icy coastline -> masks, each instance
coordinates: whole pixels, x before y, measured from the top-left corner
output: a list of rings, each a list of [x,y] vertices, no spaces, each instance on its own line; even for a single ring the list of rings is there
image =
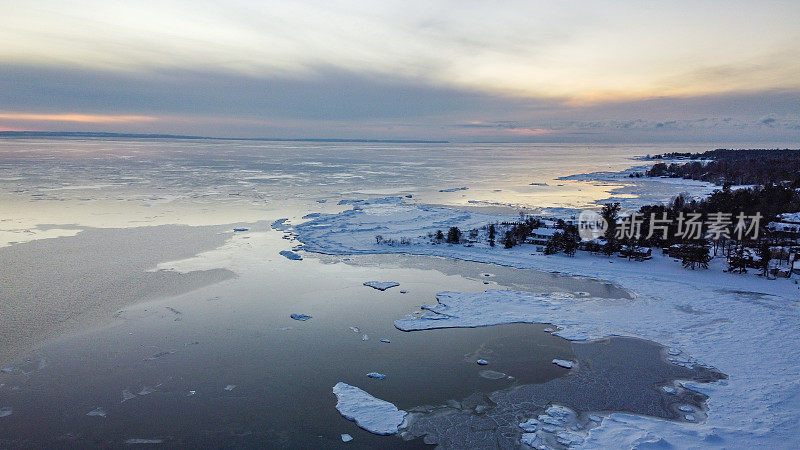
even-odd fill
[[[633,447],[648,443],[669,446],[788,448],[797,440],[793,430],[800,424],[800,370],[795,359],[800,352],[798,286],[789,280],[765,280],[752,274],[736,275],[721,272],[722,261],[712,260],[710,271],[688,271],[668,258],[657,254],[651,261],[637,262],[580,253],[574,257],[532,254],[530,247],[503,249],[478,243],[470,247],[446,244],[432,245],[427,234],[453,225],[469,230],[507,217],[407,203],[398,197],[361,202],[357,208],[334,215],[322,215],[293,229],[308,251],[341,254],[400,253],[441,256],[595,278],[614,283],[637,294],[633,300],[591,298],[492,290],[481,293],[440,293],[438,305],[428,306],[424,314],[397,320],[397,327],[403,330],[488,325],[515,322],[552,323],[560,328],[554,333],[570,340],[596,339],[611,336],[633,336],[655,341],[672,349],[666,356],[672,362],[689,366],[697,362],[714,367],[729,375],[730,379],[709,384],[686,382],[682,385],[710,396],[708,419],[701,423],[676,423],[649,417],[613,413],[585,434],[582,446],[595,447],[605,442],[623,442]],[[404,238],[405,245],[376,244],[375,234],[381,234],[384,240]]]

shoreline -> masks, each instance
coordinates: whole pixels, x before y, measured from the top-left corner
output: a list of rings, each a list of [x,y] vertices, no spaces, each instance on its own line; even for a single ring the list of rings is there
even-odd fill
[[[651,261],[639,262],[593,255],[538,255],[521,246],[510,249],[430,243],[423,237],[438,227],[457,226],[467,229],[486,222],[487,215],[378,199],[336,215],[323,216],[293,227],[292,231],[306,251],[341,255],[395,253],[446,257],[606,280],[637,294],[634,299],[622,301],[598,298],[550,299],[512,291],[487,291],[483,293],[449,293],[434,306],[411,312],[423,315],[403,321],[401,329],[418,330],[430,328],[476,326],[513,322],[548,323],[559,327],[555,334],[572,341],[583,341],[615,336],[630,336],[649,340],[673,349],[669,359],[678,365],[713,367],[730,376],[728,380],[708,384],[689,382],[680,384],[710,397],[708,419],[703,423],[680,425],[644,417],[622,414],[611,414],[585,437],[588,445],[612,441],[621,433],[632,436],[631,442],[646,443],[655,435],[679,447],[703,438],[719,442],[720,448],[733,445],[760,446],[786,442],[797,419],[792,403],[798,392],[796,382],[800,373],[792,356],[800,347],[795,325],[800,318],[796,300],[800,287],[791,280],[767,280],[752,274],[739,275],[720,272],[725,261],[716,258],[708,270],[686,270],[666,256],[656,254]],[[408,240],[408,245],[377,245],[374,224],[379,221],[383,238]]]
[[[194,227],[183,225],[163,225],[150,227],[122,228],[85,228],[74,236],[37,240],[0,248],[0,259],[6,261],[0,277],[0,364],[5,365],[55,339],[111,324],[118,320],[114,314],[125,306],[180,294],[236,277],[235,273],[223,268],[180,273],[162,270],[150,271],[160,263],[188,257],[222,246],[231,236],[221,233],[230,227]]]

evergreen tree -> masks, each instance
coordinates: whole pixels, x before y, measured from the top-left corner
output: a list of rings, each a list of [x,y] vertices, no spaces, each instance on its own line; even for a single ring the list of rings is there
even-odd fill
[[[446,242],[452,244],[456,244],[460,243],[461,239],[461,231],[456,227],[451,227],[448,231],[447,238]]]

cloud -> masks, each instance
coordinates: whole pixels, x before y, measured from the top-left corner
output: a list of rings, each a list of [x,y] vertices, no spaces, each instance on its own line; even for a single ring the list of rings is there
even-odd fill
[[[118,124],[153,121],[158,120],[154,117],[150,116],[126,115],[106,115],[90,114],[70,113],[48,114],[26,113],[14,112],[0,113],[0,119],[16,121],[55,122],[72,122],[102,124]]]
[[[800,31],[794,22],[800,11],[799,2],[743,2],[735,8],[720,8],[718,2],[700,0],[678,6],[670,2],[652,2],[646,7],[632,7],[631,2],[549,2],[509,1],[501,8],[486,2],[427,1],[373,2],[312,0],[297,2],[229,0],[223,3],[207,0],[144,0],[128,2],[110,0],[42,1],[4,4],[0,41],[0,65],[26,65],[147,74],[180,71],[249,76],[257,79],[318,77],[331,71],[354,72],[366,77],[405,77],[423,85],[521,97],[571,99],[574,105],[662,96],[687,96],[748,90],[789,89],[800,87]]]
[[[798,131],[800,112],[800,91],[774,90],[674,98],[670,97],[608,102],[576,107],[565,99],[513,97],[452,86],[433,86],[405,76],[377,76],[322,67],[314,69],[318,75],[306,77],[259,77],[237,74],[164,69],[155,73],[125,72],[12,65],[0,67],[0,86],[14,86],[0,91],[0,126],[15,129],[52,129],[76,131],[113,131],[251,137],[384,138],[426,138],[460,140],[645,141],[649,139],[675,141],[712,140],[799,140]],[[762,124],[764,118],[776,120]]]

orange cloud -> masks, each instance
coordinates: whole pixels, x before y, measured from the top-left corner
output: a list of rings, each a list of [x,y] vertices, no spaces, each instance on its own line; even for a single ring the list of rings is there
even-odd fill
[[[119,123],[146,122],[158,120],[155,117],[134,115],[106,115],[84,114],[69,113],[57,114],[16,113],[0,113],[0,119],[26,121],[44,121],[67,122],[90,123]]]

